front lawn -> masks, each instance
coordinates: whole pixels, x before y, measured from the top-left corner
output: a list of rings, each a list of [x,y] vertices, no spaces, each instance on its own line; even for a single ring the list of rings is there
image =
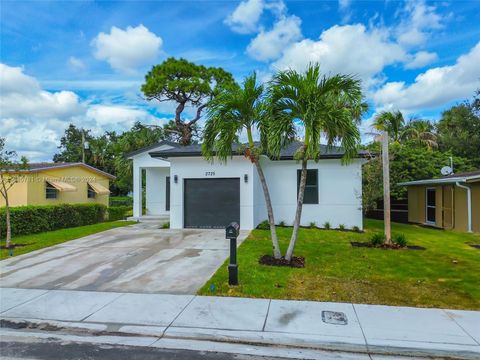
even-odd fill
[[[427,250],[386,250],[375,248],[355,248],[350,245],[350,241],[367,241],[373,232],[383,232],[383,222],[369,219],[365,221],[365,233],[342,232],[333,230],[300,229],[295,255],[306,257],[306,267],[301,269],[265,266],[258,263],[259,256],[272,253],[268,230],[254,230],[238,249],[239,277],[240,285],[236,287],[228,287],[227,261],[198,292],[203,295],[236,296],[283,299],[298,299],[324,301],[466,309],[480,310],[480,250],[469,246],[465,242],[480,243],[480,235],[430,229],[412,225],[393,224],[392,232],[405,234],[410,245],[424,246]],[[283,253],[286,249],[291,232],[291,228],[277,228]]]
[[[26,246],[17,247],[13,249],[13,256],[17,256],[23,254],[36,250],[51,246],[71,240],[77,239],[82,237],[115,228],[133,224],[136,222],[124,221],[115,221],[111,222],[106,222],[89,225],[58,230],[22,236],[17,236],[12,239],[12,244],[26,244]],[[0,249],[0,259],[10,258],[8,249]],[[5,247],[5,239],[1,239],[1,244]]]

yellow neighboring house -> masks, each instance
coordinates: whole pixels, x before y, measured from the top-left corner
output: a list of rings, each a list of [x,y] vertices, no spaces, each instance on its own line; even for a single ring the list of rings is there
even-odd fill
[[[477,171],[453,174],[442,178],[413,181],[398,184],[408,186],[408,218],[409,222],[418,223],[446,229],[452,229],[460,231],[476,232],[480,232],[480,170]]]
[[[33,163],[28,165],[27,169],[15,172],[21,175],[19,180],[9,191],[9,200],[10,206],[36,205],[90,203],[98,203],[108,206],[109,202],[109,181],[116,178],[112,175],[83,163]],[[4,198],[0,196],[0,207],[5,206]]]

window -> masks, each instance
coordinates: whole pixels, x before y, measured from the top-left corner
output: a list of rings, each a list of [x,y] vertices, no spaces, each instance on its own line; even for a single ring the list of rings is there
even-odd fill
[[[307,172],[307,176],[304,197],[304,204],[318,204],[319,200],[318,193],[318,169],[308,169]],[[298,196],[301,174],[301,170],[297,170],[297,196]]]
[[[46,199],[55,199],[57,198],[57,194],[58,190],[47,182],[46,185]]]
[[[87,196],[89,199],[93,199],[96,198],[96,193],[93,188],[92,188],[90,184],[88,184],[87,191]]]
[[[426,191],[426,222],[429,223],[433,223],[433,225],[436,221],[436,190],[433,188],[427,188]]]

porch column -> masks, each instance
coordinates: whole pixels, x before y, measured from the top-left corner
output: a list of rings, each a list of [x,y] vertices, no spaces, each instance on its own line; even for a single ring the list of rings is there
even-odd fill
[[[133,216],[136,218],[140,218],[142,215],[142,192],[143,194],[142,187],[142,168],[134,165],[133,172]]]

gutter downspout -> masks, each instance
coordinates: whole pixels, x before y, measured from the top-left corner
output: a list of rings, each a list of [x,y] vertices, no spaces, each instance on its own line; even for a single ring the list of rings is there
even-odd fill
[[[456,185],[459,187],[467,190],[467,208],[468,218],[468,222],[467,229],[468,227],[468,232],[472,232],[472,208],[471,203],[472,205],[471,196],[471,188],[465,185],[460,184],[460,182],[456,182]]]

